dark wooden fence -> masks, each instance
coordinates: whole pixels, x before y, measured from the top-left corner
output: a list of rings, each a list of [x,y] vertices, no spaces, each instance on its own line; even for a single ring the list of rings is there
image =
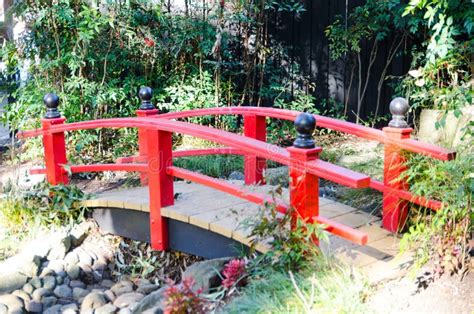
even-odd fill
[[[354,121],[357,107],[357,92],[358,78],[355,76],[350,89],[351,65],[347,57],[335,61],[331,59],[328,40],[324,32],[326,28],[339,17],[346,23],[348,15],[354,7],[364,4],[364,0],[305,0],[306,11],[300,14],[276,13],[270,17],[269,32],[274,39],[283,43],[287,46],[292,60],[300,65],[302,73],[308,78],[308,84],[302,84],[296,81],[292,86],[292,93],[296,87],[309,90],[308,86],[303,85],[315,84],[315,89],[311,92],[319,100],[331,98],[342,103],[348,98],[347,110],[349,119]],[[392,37],[379,44],[379,52],[374,64],[367,89],[367,93],[361,107],[360,117],[364,120],[374,115],[377,99],[377,87],[382,71],[387,59],[389,48],[392,43]],[[404,53],[399,53],[393,60],[387,71],[387,76],[401,76],[407,72],[411,61]],[[393,96],[394,92],[390,85],[390,81],[385,80],[383,84],[381,96],[379,116],[388,113],[388,105]],[[371,41],[363,41],[362,46],[362,55],[363,73],[366,72],[372,45]],[[404,51],[402,46],[399,51]]]

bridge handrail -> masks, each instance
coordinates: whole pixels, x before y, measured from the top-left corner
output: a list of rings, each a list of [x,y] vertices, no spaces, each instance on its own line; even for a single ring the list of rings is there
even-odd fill
[[[376,129],[337,119],[314,114],[317,127],[325,128],[345,133],[370,140],[377,141],[384,144],[389,144],[396,145],[402,149],[413,152],[425,155],[442,160],[450,160],[455,158],[455,151],[450,150],[431,144],[408,138],[404,139],[398,139],[387,137],[385,133],[381,130]],[[222,107],[198,109],[176,112],[164,113],[156,115],[155,118],[177,119],[214,115],[245,115],[249,114],[291,121],[294,121],[300,112],[291,110],[263,107],[241,106],[243,107]]]
[[[289,152],[284,148],[240,135],[217,129],[185,122],[141,117],[135,117],[133,118],[115,118],[90,121],[77,122],[65,124],[52,125],[49,129],[39,129],[28,131],[19,132],[17,137],[22,138],[79,130],[102,128],[143,128],[184,134],[197,137],[231,147],[256,156],[274,161],[284,165],[289,165],[291,161]],[[366,175],[320,160],[315,160],[300,164],[300,166],[306,169],[309,173],[346,186],[354,188],[364,188],[369,187],[370,182],[370,178]]]

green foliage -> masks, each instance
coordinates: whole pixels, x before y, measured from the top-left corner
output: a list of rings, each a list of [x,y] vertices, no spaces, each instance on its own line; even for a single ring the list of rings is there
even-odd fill
[[[272,248],[258,258],[258,259],[278,270],[291,270],[296,271],[302,268],[321,254],[319,247],[314,242],[315,240],[324,241],[328,241],[328,235],[324,230],[324,226],[316,223],[309,223],[297,217],[293,209],[289,209],[285,214],[278,213],[274,204],[268,204],[260,210],[258,214],[244,222],[245,227],[251,230],[250,237],[252,240],[250,249],[255,250],[256,245],[267,240]]]
[[[418,156],[410,156],[408,164],[409,168],[404,174],[409,182],[411,192],[424,197],[441,201],[444,207],[435,213],[423,208],[412,208],[411,213],[411,219],[408,233],[403,237],[402,246],[405,250],[409,245],[416,245],[418,267],[430,259],[435,261],[435,272],[439,275],[443,273],[452,273],[464,270],[466,266],[466,260],[468,256],[468,240],[473,229],[474,215],[472,204],[474,192],[474,157],[472,149],[459,153],[455,160],[444,162]]]
[[[360,274],[327,260],[318,259],[317,263],[307,265],[308,269],[298,273],[277,271],[270,268],[259,268],[251,278],[248,285],[242,291],[240,296],[232,300],[223,310],[227,313],[367,313],[367,309],[364,304],[364,300],[368,292],[368,284]]]
[[[41,226],[46,227],[77,223],[85,219],[87,209],[82,205],[82,201],[88,198],[80,189],[73,185],[66,186],[62,185],[53,186],[46,183],[41,183],[31,188],[21,188],[10,183],[4,187],[4,196],[0,204],[0,211],[2,218],[2,223],[13,233],[17,233],[27,232],[31,226]]]
[[[202,173],[209,176],[216,178],[226,178],[234,171],[243,171],[243,159],[241,156],[229,155],[210,155],[208,156],[204,156],[186,157],[176,158],[173,162],[175,166]]]

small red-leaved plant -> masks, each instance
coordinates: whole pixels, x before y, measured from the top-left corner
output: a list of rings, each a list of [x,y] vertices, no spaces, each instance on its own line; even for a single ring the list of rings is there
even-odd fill
[[[204,313],[204,304],[203,299],[200,298],[200,294],[202,293],[202,289],[196,290],[198,291],[193,291],[192,288],[195,282],[193,278],[184,278],[182,283],[177,285],[171,279],[167,282],[169,286],[164,292],[165,300],[165,314]]]
[[[225,265],[222,274],[224,278],[222,282],[222,285],[227,289],[231,287],[235,284],[236,284],[238,280],[241,280],[237,283],[242,284],[242,279],[246,273],[246,268],[245,261],[243,260],[237,259],[233,259]]]

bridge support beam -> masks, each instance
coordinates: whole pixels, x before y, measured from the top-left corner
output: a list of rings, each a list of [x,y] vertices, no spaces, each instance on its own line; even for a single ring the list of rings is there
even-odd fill
[[[312,174],[306,172],[305,165],[306,163],[312,160],[318,159],[320,153],[322,149],[319,147],[309,149],[305,149],[294,147],[289,147],[288,150],[291,158],[289,170],[290,180],[290,203],[292,208],[295,212],[295,222],[297,217],[298,217],[306,221],[319,215],[319,178]]]
[[[245,184],[251,185],[252,184],[265,184],[264,180],[263,173],[266,168],[266,160],[255,155],[244,155],[244,170]],[[251,138],[266,142],[266,119],[264,116],[260,116],[253,114],[244,115],[244,135]]]
[[[142,87],[139,92],[139,97],[141,100],[141,106],[136,112],[137,117],[148,117],[157,115],[159,112],[159,110],[154,108],[153,104],[151,103],[152,93],[151,88],[147,87]],[[146,130],[139,128],[138,131],[138,141],[139,157],[146,158],[148,154],[147,143]],[[140,181],[142,186],[146,186],[148,183],[148,174],[144,173],[140,173]]]
[[[400,178],[403,173],[406,169],[405,163],[407,161],[401,149],[395,145],[386,144],[384,154],[384,186],[397,190],[408,190],[408,186],[407,182]],[[384,191],[383,196],[383,227],[392,232],[398,232],[402,230],[406,222],[408,212],[409,202],[401,198],[389,191]],[[387,127],[382,129],[388,138],[399,139],[404,139],[409,138],[412,131],[412,128],[399,128]]]
[[[64,132],[56,132],[58,133],[44,134],[43,139],[44,154],[45,158],[46,174],[48,182],[53,185],[62,184],[67,184],[69,180],[67,173],[62,165],[67,164],[65,136]],[[66,119],[61,116],[58,110],[59,102],[59,97],[52,93],[44,95],[43,101],[47,108],[46,116],[42,120],[42,124],[43,130],[47,130],[56,125],[63,124]]]
[[[167,173],[167,168],[172,165],[172,133],[170,132],[155,130],[146,130],[146,139],[148,154],[148,174],[150,221],[150,236],[152,248],[158,250],[167,250],[169,246],[168,231],[168,223],[166,218],[162,217],[161,212],[161,208],[175,204],[174,203],[173,177]]]

